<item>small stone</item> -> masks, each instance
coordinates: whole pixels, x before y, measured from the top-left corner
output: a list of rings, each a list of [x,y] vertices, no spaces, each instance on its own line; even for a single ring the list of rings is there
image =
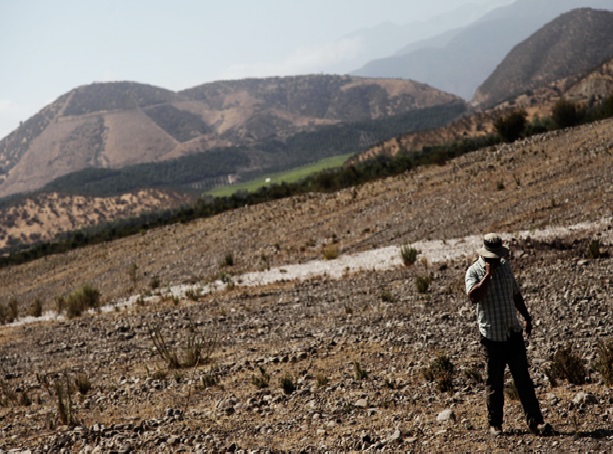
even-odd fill
[[[577,405],[586,404],[584,405],[597,404],[598,400],[596,396],[590,393],[580,392],[578,393],[577,393],[573,399],[573,403]]]
[[[355,403],[355,406],[359,408],[366,408],[368,407],[368,403],[367,399],[361,398],[362,399],[358,399]]]
[[[447,421],[455,421],[456,419],[455,413],[450,409],[444,409],[437,417],[437,421],[442,421],[440,422]]]
[[[401,431],[398,429],[396,429],[393,434],[389,437],[387,441],[390,442],[394,442],[400,440],[401,436]]]

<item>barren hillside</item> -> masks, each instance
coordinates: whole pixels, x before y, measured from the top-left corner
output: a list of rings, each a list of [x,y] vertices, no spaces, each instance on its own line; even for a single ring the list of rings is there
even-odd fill
[[[386,118],[422,108],[463,102],[457,97],[410,80],[384,80],[332,75],[307,75],[209,83],[178,92],[132,82],[96,83],[75,88],[41,110],[0,142],[0,198],[11,194],[35,191],[58,177],[87,168],[120,168],[134,164],[157,162],[208,151],[217,147],[236,147],[252,145],[273,138],[280,142],[301,132],[314,131],[319,127]],[[259,169],[271,165],[254,156],[248,170]],[[279,166],[281,157],[277,156],[275,161]],[[244,164],[237,170],[245,171]]]
[[[556,132],[471,153],[442,166],[433,166],[334,194],[314,194],[241,209],[208,219],[174,226],[0,270],[5,308],[14,298],[22,315],[39,299],[45,312],[57,309],[56,298],[88,284],[100,290],[103,303],[112,303],[132,295],[143,295],[133,305],[65,320],[37,321],[0,328],[0,422],[0,449],[161,451],[194,450],[345,450],[378,449],[429,451],[606,451],[613,440],[611,427],[613,392],[593,368],[599,340],[611,340],[613,273],[611,233],[613,229],[613,119],[566,131]],[[518,401],[507,399],[504,436],[494,439],[486,433],[483,374],[473,310],[463,294],[463,274],[474,253],[439,261],[424,253],[414,267],[393,266],[384,271],[348,267],[339,280],[323,274],[303,281],[290,279],[265,286],[243,287],[239,278],[244,272],[288,267],[337,252],[342,256],[383,247],[436,239],[454,244],[491,230],[503,231],[510,239],[514,266],[537,325],[529,349],[533,375],[545,415],[559,433],[546,438],[532,436],[524,426]],[[150,331],[162,333],[171,351],[186,345],[191,332],[215,342],[210,359],[190,368],[170,370],[153,347]],[[587,383],[573,386],[561,379],[555,388],[546,373],[552,353],[569,342],[590,369]],[[76,426],[64,425],[54,384],[63,384],[66,372],[69,382],[86,377],[92,386],[85,394],[73,391],[71,405]],[[424,378],[423,371],[440,354],[448,355],[455,366],[452,391],[444,392]],[[570,226],[601,221],[596,229],[576,228],[547,241],[515,237],[518,232]],[[149,297],[176,284],[194,284],[187,296]],[[599,240],[603,258],[588,259],[586,252],[591,240]],[[423,294],[416,289],[416,277],[430,276],[430,288]],[[222,281],[235,283],[224,290],[212,290]]]

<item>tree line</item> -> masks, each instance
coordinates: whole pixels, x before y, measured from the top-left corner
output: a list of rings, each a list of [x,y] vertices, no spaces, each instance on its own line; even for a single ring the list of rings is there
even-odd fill
[[[83,246],[110,241],[166,225],[187,222],[200,218],[210,217],[227,211],[250,205],[267,202],[310,192],[333,192],[344,188],[356,186],[375,180],[397,175],[424,165],[441,165],[454,158],[481,148],[543,132],[542,128],[529,127],[523,114],[516,111],[499,120],[496,124],[496,133],[481,137],[465,138],[447,145],[434,147],[425,147],[420,151],[405,150],[393,157],[381,155],[369,160],[352,165],[334,169],[325,170],[294,183],[282,183],[263,187],[253,192],[237,192],[230,196],[218,197],[200,197],[192,204],[175,209],[141,214],[133,218],[118,220],[86,229],[61,234],[53,241],[39,243],[31,246],[16,245],[6,254],[0,258],[0,266],[22,263],[52,254],[63,253]],[[613,95],[602,102],[589,108],[583,109],[574,104],[574,109],[568,109],[568,101],[563,100],[558,103],[552,118],[543,119],[542,123],[553,129],[562,127],[567,119],[567,109],[571,112],[582,112],[579,122],[595,121],[613,116]],[[509,135],[510,124],[503,127],[504,123],[521,125],[520,134]]]

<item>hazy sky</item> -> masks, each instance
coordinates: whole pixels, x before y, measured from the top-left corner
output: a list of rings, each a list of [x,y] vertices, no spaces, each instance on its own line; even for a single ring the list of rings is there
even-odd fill
[[[354,31],[388,22],[400,25],[426,20],[469,3],[482,5],[484,11],[512,0],[50,0],[0,0],[0,56],[2,63],[0,74],[0,139],[16,128],[19,124],[64,93],[78,86],[98,81],[129,80],[179,90],[207,82],[224,79],[318,73],[347,57],[352,52],[341,38]],[[399,49],[408,43],[399,43]]]

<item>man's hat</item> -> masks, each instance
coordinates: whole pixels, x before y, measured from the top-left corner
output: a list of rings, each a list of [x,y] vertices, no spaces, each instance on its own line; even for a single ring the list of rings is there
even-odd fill
[[[502,245],[502,239],[499,235],[494,233],[491,233],[484,236],[483,241],[483,247],[478,250],[478,254],[485,258],[499,259],[505,257],[509,254],[509,249]]]

